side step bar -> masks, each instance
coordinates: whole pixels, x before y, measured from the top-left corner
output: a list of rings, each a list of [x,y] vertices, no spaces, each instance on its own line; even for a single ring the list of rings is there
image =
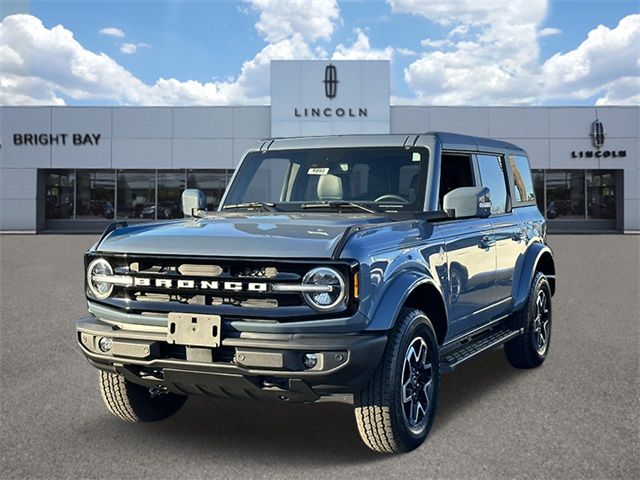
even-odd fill
[[[473,339],[471,339],[454,350],[443,352],[440,356],[440,372],[445,373],[450,372],[462,363],[474,357],[479,354],[499,346],[520,335],[524,332],[523,328],[518,329],[506,328],[496,330],[492,330]]]

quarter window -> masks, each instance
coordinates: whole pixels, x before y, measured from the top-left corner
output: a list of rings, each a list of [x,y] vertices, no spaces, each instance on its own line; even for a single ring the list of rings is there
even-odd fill
[[[530,168],[528,160],[526,157],[522,156],[509,155],[509,162],[513,173],[514,203],[526,203],[535,201],[535,196]]]
[[[507,197],[507,193],[504,164],[502,158],[492,155],[477,155],[482,186],[490,188],[491,204],[492,202],[491,214],[500,214],[506,212]]]

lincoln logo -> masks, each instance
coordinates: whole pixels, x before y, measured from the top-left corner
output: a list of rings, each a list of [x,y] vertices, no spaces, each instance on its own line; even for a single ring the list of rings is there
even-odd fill
[[[597,118],[591,125],[591,135],[593,144],[598,150],[604,145],[605,141],[605,133],[603,125]]]
[[[337,93],[337,86],[338,82],[337,77],[337,70],[335,66],[330,64],[326,66],[324,79],[323,81],[325,89],[325,94],[327,98],[331,99],[336,97]]]

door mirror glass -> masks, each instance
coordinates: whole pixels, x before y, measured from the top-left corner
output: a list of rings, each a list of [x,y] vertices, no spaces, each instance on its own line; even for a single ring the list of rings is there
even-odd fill
[[[490,189],[487,187],[460,187],[446,194],[443,199],[443,209],[453,218],[487,218],[491,212],[491,206]]]
[[[193,217],[198,210],[206,210],[206,197],[204,193],[200,190],[196,189],[185,189],[182,194],[182,207],[183,213],[185,217]]]

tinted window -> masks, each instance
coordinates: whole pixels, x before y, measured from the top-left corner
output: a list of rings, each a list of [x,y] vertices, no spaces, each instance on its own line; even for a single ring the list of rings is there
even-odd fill
[[[183,214],[181,204],[181,196],[182,192],[185,188],[185,175],[184,171],[175,171],[173,172],[158,172],[157,179],[157,201],[156,210],[158,219],[182,218]]]
[[[519,156],[509,155],[509,161],[513,172],[514,194],[514,203],[522,203],[535,201],[535,197],[531,173],[528,160],[525,156]]]
[[[587,214],[588,218],[599,219],[616,219],[616,205],[615,176],[613,172],[609,171],[587,171],[586,175],[587,193]]]
[[[45,190],[45,213],[46,219],[65,219],[74,217],[74,202],[75,176],[74,172],[64,171],[52,171],[47,174]]]
[[[156,219],[156,175],[155,171],[121,171],[118,173],[117,186],[117,218],[125,218]]]
[[[227,177],[227,173],[225,170],[209,171],[199,171],[189,170],[187,178],[187,184],[188,188],[195,188],[199,189],[205,193],[208,211],[216,209],[222,197],[226,187]]]
[[[482,185],[490,188],[492,205],[491,210],[492,214],[498,214],[506,212],[507,192],[504,167],[502,159],[496,156],[490,155],[477,155]]]
[[[441,161],[440,186],[439,190],[440,206],[445,195],[456,188],[465,187],[470,187],[475,186],[475,182],[471,158],[469,155],[449,154],[443,154]]]

